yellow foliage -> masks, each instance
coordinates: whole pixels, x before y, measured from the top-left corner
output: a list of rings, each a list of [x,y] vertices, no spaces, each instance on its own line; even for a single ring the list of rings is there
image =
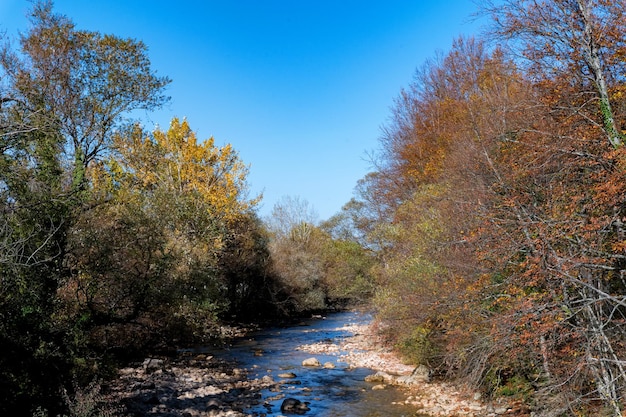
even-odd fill
[[[137,188],[149,192],[158,189],[164,189],[178,197],[195,199],[213,215],[227,221],[234,220],[242,213],[255,207],[261,197],[246,200],[248,167],[240,160],[237,153],[230,144],[218,148],[213,138],[200,142],[186,120],[180,121],[174,117],[167,132],[157,129],[151,135],[147,134],[138,126],[125,135],[116,135],[115,146],[121,158],[119,162],[114,160],[109,166],[109,173],[119,185],[118,192],[122,192],[124,187]]]

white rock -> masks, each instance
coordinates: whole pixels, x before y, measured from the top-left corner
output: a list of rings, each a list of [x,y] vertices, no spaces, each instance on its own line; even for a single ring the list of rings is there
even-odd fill
[[[314,358],[310,358],[306,359],[302,362],[302,366],[314,367],[318,367],[322,365],[321,364],[318,359],[313,357]]]

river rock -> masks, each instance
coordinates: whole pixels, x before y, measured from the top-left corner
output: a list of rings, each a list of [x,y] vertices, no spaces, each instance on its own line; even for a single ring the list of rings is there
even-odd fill
[[[262,377],[261,380],[264,384],[273,384],[274,382],[273,378],[269,375],[266,375]]]
[[[381,383],[379,382],[388,383],[393,383],[394,379],[394,377],[385,372],[380,371],[376,373],[371,375],[366,376],[364,380],[367,382],[374,383]]]
[[[308,406],[309,402],[302,402],[294,398],[286,398],[281,405],[281,412],[286,413],[303,414],[310,410]]]
[[[285,373],[278,374],[279,379],[280,378],[286,378],[290,379],[295,378],[297,377],[295,373],[289,372]]]
[[[164,365],[164,361],[161,359],[150,358],[146,358],[143,362],[142,364],[143,368],[146,373],[150,373],[154,372],[158,370],[162,370]]]
[[[320,361],[316,358],[312,357],[314,358],[310,358],[306,359],[302,362],[302,366],[315,367],[320,367],[321,365]]]
[[[421,365],[416,367],[414,371],[410,375],[402,376],[398,376],[395,380],[396,383],[400,385],[410,385],[422,383],[429,382],[430,378],[430,371],[425,365]]]
[[[427,366],[423,365],[418,365],[412,373],[411,376],[414,382],[429,382],[430,380],[430,370]]]
[[[334,369],[336,367],[334,363],[330,362],[326,362],[323,367],[327,369]]]

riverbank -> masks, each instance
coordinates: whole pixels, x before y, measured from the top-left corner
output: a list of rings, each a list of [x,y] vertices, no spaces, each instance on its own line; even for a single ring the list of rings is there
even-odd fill
[[[268,373],[258,378],[251,377],[253,370],[240,368],[235,364],[205,353],[199,354],[189,352],[174,358],[150,358],[134,366],[121,369],[118,378],[107,387],[106,403],[116,405],[111,408],[111,416],[138,417],[148,416],[167,417],[227,417],[277,415],[276,409],[284,397],[285,376],[278,373]],[[410,375],[414,367],[403,364],[383,343],[371,326],[351,324],[336,330],[352,335],[338,340],[325,340],[313,344],[298,346],[296,349],[311,355],[328,355],[336,357],[338,362],[354,368],[368,368],[387,376],[371,384],[371,389],[398,389],[389,385],[398,385],[404,396],[403,404],[407,405],[417,413],[438,417],[464,416],[471,417],[490,417],[519,415],[509,408],[482,403],[475,393],[465,392],[445,383],[422,382],[406,384],[405,376]],[[251,413],[252,408],[268,411]]]
[[[354,367],[364,367],[377,371],[386,377],[380,378],[384,384],[399,386],[404,390],[406,398],[405,403],[415,407],[416,412],[435,417],[484,417],[513,416],[521,417],[529,414],[518,404],[494,403],[481,401],[482,395],[449,383],[418,381],[406,383],[407,379],[415,370],[415,366],[409,366],[403,363],[397,355],[393,353],[370,324],[368,325],[351,325],[344,328],[354,335],[340,344],[339,349],[348,352],[341,358]],[[384,387],[374,385],[373,389]],[[386,374],[392,377],[387,379]]]

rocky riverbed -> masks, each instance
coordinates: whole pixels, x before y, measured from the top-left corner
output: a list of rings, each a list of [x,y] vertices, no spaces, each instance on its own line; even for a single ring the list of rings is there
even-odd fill
[[[265,375],[259,378],[251,378],[249,370],[238,368],[235,364],[215,357],[209,354],[194,354],[190,353],[176,358],[148,358],[141,364],[121,369],[118,378],[109,387],[106,400],[110,404],[115,404],[116,414],[126,416],[191,417],[264,416],[263,412],[249,412],[251,408],[265,408],[268,415],[278,411],[271,409],[285,397],[283,386],[292,383],[292,374],[288,372]],[[347,363],[349,367],[373,369],[372,375],[367,378],[371,389],[401,389],[404,394],[404,405],[410,405],[417,415],[427,415],[439,417],[457,416],[478,417],[489,417],[523,415],[522,411],[510,406],[487,404],[482,402],[479,394],[460,390],[449,384],[428,382],[428,374],[423,372],[417,374],[413,372],[415,367],[404,364],[384,346],[373,330],[367,325],[350,325],[342,328],[353,335],[338,341],[330,339],[296,348],[310,355],[312,360],[316,355],[337,356],[337,362]],[[325,366],[312,361],[312,366]],[[268,398],[267,392],[276,394]],[[384,408],[392,405],[380,404]]]
[[[430,381],[428,377],[428,371],[404,364],[400,360],[387,346],[370,325],[353,325],[346,328],[354,335],[340,346],[341,350],[349,352],[343,357],[351,366],[368,368],[378,371],[368,379],[374,383],[378,383],[371,388],[380,389],[387,385],[401,386],[404,391],[406,397],[405,404],[413,405],[418,413],[435,417],[451,417],[455,416],[474,417],[525,416],[528,412],[519,404],[511,404],[502,402],[494,403],[481,401],[482,397],[480,393],[467,390],[447,383]]]

